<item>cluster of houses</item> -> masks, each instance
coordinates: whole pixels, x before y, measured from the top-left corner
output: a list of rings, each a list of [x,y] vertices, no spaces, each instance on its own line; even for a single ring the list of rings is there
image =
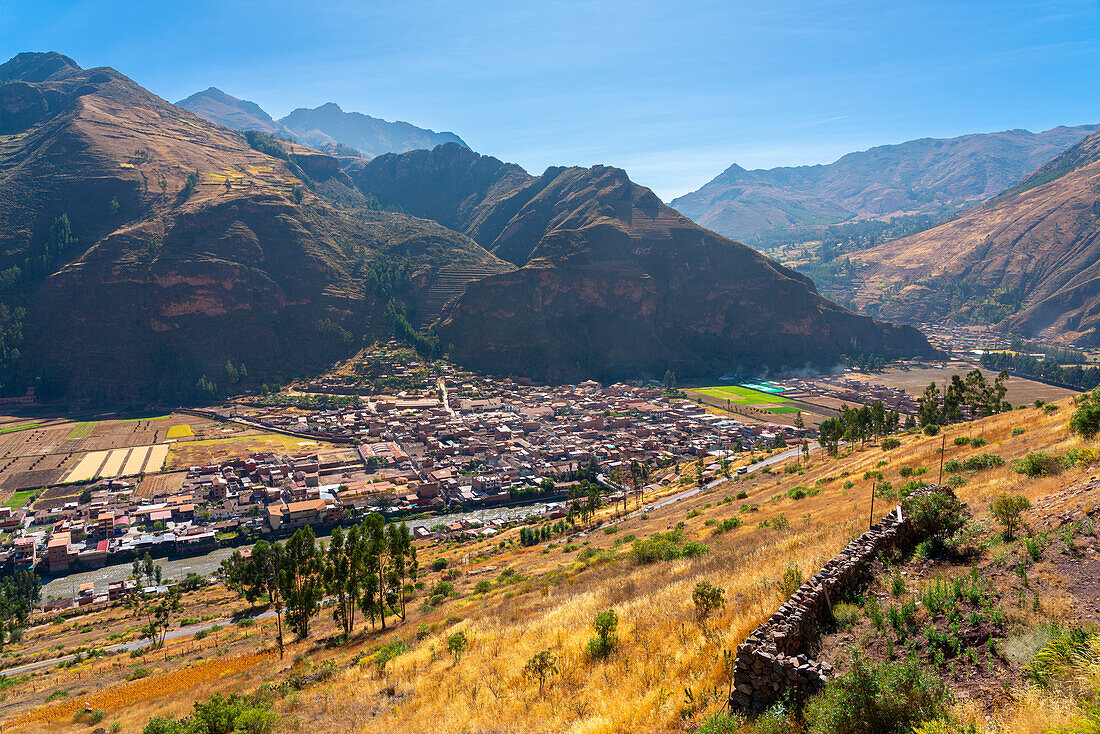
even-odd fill
[[[885,405],[886,409],[896,411],[903,416],[917,414],[920,406],[904,389],[843,377],[818,379],[817,384],[820,394],[856,405],[869,404],[880,401]]]
[[[309,412],[285,408],[253,408],[246,419],[271,429],[341,443],[343,450],[291,455],[268,453],[190,468],[179,489],[166,496],[136,498],[132,483],[108,479],[89,487],[91,499],[29,512],[0,508],[0,529],[11,528],[7,545],[0,553],[0,567],[41,568],[53,575],[150,554],[157,556],[198,553],[265,534],[283,535],[305,525],[326,526],[376,510],[392,516],[565,498],[583,470],[595,462],[606,477],[634,461],[651,466],[650,483],[672,480],[678,464],[701,456],[771,446],[781,438],[790,443],[806,435],[806,430],[772,423],[747,423],[709,412],[691,401],[669,397],[656,385],[582,383],[555,387],[535,386],[508,379],[475,381],[445,368],[440,382],[421,392],[366,398],[353,407]],[[418,538],[449,538],[494,531],[490,528],[459,526],[416,530]]]

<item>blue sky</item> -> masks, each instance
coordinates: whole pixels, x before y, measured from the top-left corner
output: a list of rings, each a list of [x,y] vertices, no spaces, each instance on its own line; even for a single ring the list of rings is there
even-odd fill
[[[213,2],[0,0],[0,52],[6,58],[24,50],[57,50],[86,66],[113,66],[171,102],[211,85],[258,103],[278,118],[294,108],[334,101],[348,109],[460,134],[474,149],[540,172],[549,164],[619,165],[666,200],[696,188],[734,162],[749,168],[827,162],[853,150],[920,137],[1100,122],[1100,0],[1053,2],[768,1],[590,2],[403,1]]]

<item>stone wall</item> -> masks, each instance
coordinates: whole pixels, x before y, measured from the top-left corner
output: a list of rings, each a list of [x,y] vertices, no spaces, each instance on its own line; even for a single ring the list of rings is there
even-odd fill
[[[832,604],[852,598],[869,579],[871,564],[880,552],[906,551],[918,541],[914,530],[899,506],[848,545],[799,588],[772,616],[758,627],[737,649],[731,706],[755,712],[762,711],[777,700],[791,686],[798,697],[818,691],[832,671],[832,665],[810,659],[806,652],[819,635],[822,624],[830,621]],[[948,488],[929,485],[917,493],[950,492]]]

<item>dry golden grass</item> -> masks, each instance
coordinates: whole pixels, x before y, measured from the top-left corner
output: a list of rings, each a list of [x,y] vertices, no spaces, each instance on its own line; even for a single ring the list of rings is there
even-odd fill
[[[528,548],[498,542],[516,538],[516,529],[481,543],[421,548],[421,568],[440,555],[463,573],[454,582],[463,597],[422,613],[410,606],[408,621],[384,635],[371,635],[333,653],[343,662],[400,636],[414,649],[392,660],[382,676],[370,662],[345,668],[332,681],[304,691],[289,718],[316,733],[349,731],[516,732],[602,732],[685,731],[693,725],[680,717],[688,688],[700,708],[693,721],[699,722],[722,706],[727,685],[722,662],[723,650],[732,650],[781,603],[776,584],[792,562],[807,576],[867,527],[872,480],[862,479],[865,471],[878,470],[897,485],[901,466],[930,468],[924,479],[936,481],[942,437],[909,436],[888,453],[870,444],[833,460],[816,452],[801,474],[759,475],[721,485],[691,498],[621,523],[613,535],[597,530],[573,544],[616,553],[614,560],[579,561],[564,539]],[[1052,415],[1031,408],[948,429],[945,460],[975,453],[999,453],[1009,462],[1035,449],[1060,451],[1079,442],[1065,430],[1070,410],[1067,401]],[[1034,501],[1077,483],[1088,474],[1077,469],[1055,477],[1030,479],[1015,474],[1007,467],[974,473],[957,493],[981,516],[998,492],[1020,492]],[[624,557],[629,545],[614,541],[631,533],[640,538],[682,523],[688,537],[711,545],[711,553],[696,559],[636,566]],[[610,607],[619,615],[619,646],[607,660],[589,661],[584,652],[595,614]],[[724,586],[727,602],[704,630],[695,619],[690,593],[701,579]],[[524,674],[524,666],[535,653],[547,648],[558,657],[559,669],[540,696],[537,682]],[[486,595],[473,592],[476,581],[494,578],[507,567],[528,578],[516,584],[496,584]],[[459,630],[469,637],[469,650],[456,664],[446,651],[446,638]],[[130,707],[126,718],[140,722],[160,712],[163,698]],[[746,525],[716,537],[706,522],[739,516]],[[1028,706],[1006,709],[1015,731],[1027,732]],[[983,436],[990,444],[980,449],[953,446],[953,436]],[[822,493],[798,501],[787,498],[785,492],[798,484]],[[757,525],[782,513],[791,527],[781,532]],[[209,691],[201,688],[179,692],[181,710]],[[430,635],[418,643],[413,633],[421,622],[429,626]],[[722,499],[746,490],[749,499],[722,503]],[[891,508],[880,500],[873,515],[877,520]],[[261,666],[250,679],[261,680],[273,672]],[[614,507],[600,511],[603,521],[620,511]],[[758,511],[739,513],[741,504],[758,505]],[[1028,429],[1022,436],[1010,436],[1017,425]],[[440,578],[429,573],[428,586]]]
[[[1045,734],[1073,724],[1077,719],[1079,708],[1073,699],[1057,693],[1044,691],[1029,686],[1017,693],[1014,701],[996,717],[996,723],[999,727],[998,734]]]
[[[170,471],[213,462],[235,459],[243,459],[253,454],[266,451],[295,454],[335,448],[338,446],[322,441],[311,441],[296,437],[270,433],[233,436],[206,439],[179,441],[171,445],[165,470]]]

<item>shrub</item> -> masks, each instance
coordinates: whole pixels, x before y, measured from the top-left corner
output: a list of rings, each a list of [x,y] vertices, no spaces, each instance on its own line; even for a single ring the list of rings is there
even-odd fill
[[[452,583],[445,581],[440,581],[431,589],[429,596],[433,597],[437,596],[442,597],[456,596],[456,591],[454,586]]]
[[[492,586],[491,582],[487,580],[480,580],[475,586],[475,592],[481,594],[486,593],[491,590]]]
[[[850,489],[854,487],[855,483],[851,480],[847,480],[842,485],[844,489]]]
[[[903,498],[907,497],[926,485],[926,482],[918,479],[914,479],[907,482],[900,487],[897,492],[897,496]]]
[[[645,540],[637,540],[633,542],[630,555],[634,562],[640,564],[647,564],[659,561],[669,561],[681,558],[693,558],[706,554],[710,550],[708,546],[697,542],[684,543],[684,534],[678,529],[663,533],[655,533]]]
[[[617,643],[616,631],[618,626],[618,619],[614,610],[606,610],[596,615],[593,624],[597,635],[589,640],[586,646],[586,651],[591,659],[597,659],[605,657],[611,653]]]
[[[842,602],[834,605],[832,610],[833,614],[833,618],[838,628],[844,630],[853,626],[863,615],[862,610],[856,605]]]
[[[902,504],[904,515],[909,518],[918,534],[924,536],[948,537],[959,530],[966,523],[967,515],[964,506],[952,492],[944,490],[907,496]]]
[[[400,655],[409,651],[409,647],[404,640],[399,639],[382,647],[373,655],[373,659],[378,675],[382,676],[389,661]]]
[[[742,526],[742,521],[738,518],[729,518],[724,520],[723,520],[714,528],[713,533],[716,535],[731,531]]]
[[[1032,477],[1037,477],[1057,473],[1062,469],[1058,458],[1043,451],[1031,451],[1025,457],[1012,462],[1012,469],[1017,473]]]
[[[774,517],[769,520],[765,520],[760,523],[760,527],[769,527],[775,530],[780,531],[784,530],[790,527],[790,523],[787,517],[783,513],[779,513]]]
[[[724,587],[714,585],[707,581],[699,581],[692,594],[692,600],[696,610],[696,615],[700,623],[704,624],[711,613],[723,606],[724,602]]]
[[[258,690],[254,694],[247,696],[215,694],[205,702],[196,702],[191,716],[177,721],[158,716],[152,719],[143,729],[143,734],[236,734],[267,734],[273,731],[278,721],[278,715],[270,710],[270,701]]]
[[[937,436],[941,428],[937,425],[933,424],[928,424],[923,427],[923,431],[924,435],[929,436]]]
[[[805,712],[808,734],[910,734],[914,726],[943,714],[951,698],[943,682],[922,670],[915,661],[876,664],[868,661],[858,651],[853,654],[851,667],[848,671],[829,680],[824,690],[810,701]]]
[[[463,630],[459,631],[447,637],[446,642],[447,649],[453,659],[453,663],[457,666],[468,647],[468,640]]]
[[[976,471],[1004,466],[1006,461],[1001,456],[994,454],[982,454],[967,457],[962,463],[962,468],[969,471]]]
[[[952,443],[956,446],[964,446],[970,444],[970,437],[955,437]]]
[[[1086,439],[1093,439],[1100,431],[1100,391],[1095,390],[1085,395],[1080,401],[1070,420],[1070,426],[1071,430]]]
[[[547,648],[535,654],[526,664],[523,671],[530,676],[537,677],[539,681],[539,690],[541,695],[546,679],[551,675],[558,672],[557,661],[557,657]]]
[[[891,450],[900,447],[901,443],[898,439],[890,437],[884,439],[881,443],[881,449],[885,451]]]
[[[1019,528],[1021,524],[1021,516],[1024,511],[1030,508],[1030,503],[1027,498],[1021,495],[1010,495],[1002,493],[996,497],[990,507],[990,512],[1004,527],[1004,534],[1006,539],[1011,539]]]
[[[979,448],[988,444],[988,441],[984,438],[970,438],[970,444],[972,448]]]
[[[442,571],[448,567],[448,562],[446,558],[440,557],[436,557],[431,563],[431,569],[437,572]]]
[[[947,486],[954,488],[961,487],[967,483],[966,479],[960,475],[956,474],[948,478],[947,482]]]
[[[748,498],[748,494],[746,491],[742,490],[737,493],[736,498],[737,499],[741,500],[746,499]]]
[[[913,475],[914,471],[912,467],[907,466],[903,466],[899,468],[899,475],[904,478],[907,478]]]
[[[1022,427],[1017,427],[1012,429],[1011,435],[1014,437],[1025,434],[1025,429]]]
[[[790,597],[802,584],[803,580],[802,573],[798,565],[793,561],[788,561],[784,575],[779,583],[778,590],[782,598]]]

